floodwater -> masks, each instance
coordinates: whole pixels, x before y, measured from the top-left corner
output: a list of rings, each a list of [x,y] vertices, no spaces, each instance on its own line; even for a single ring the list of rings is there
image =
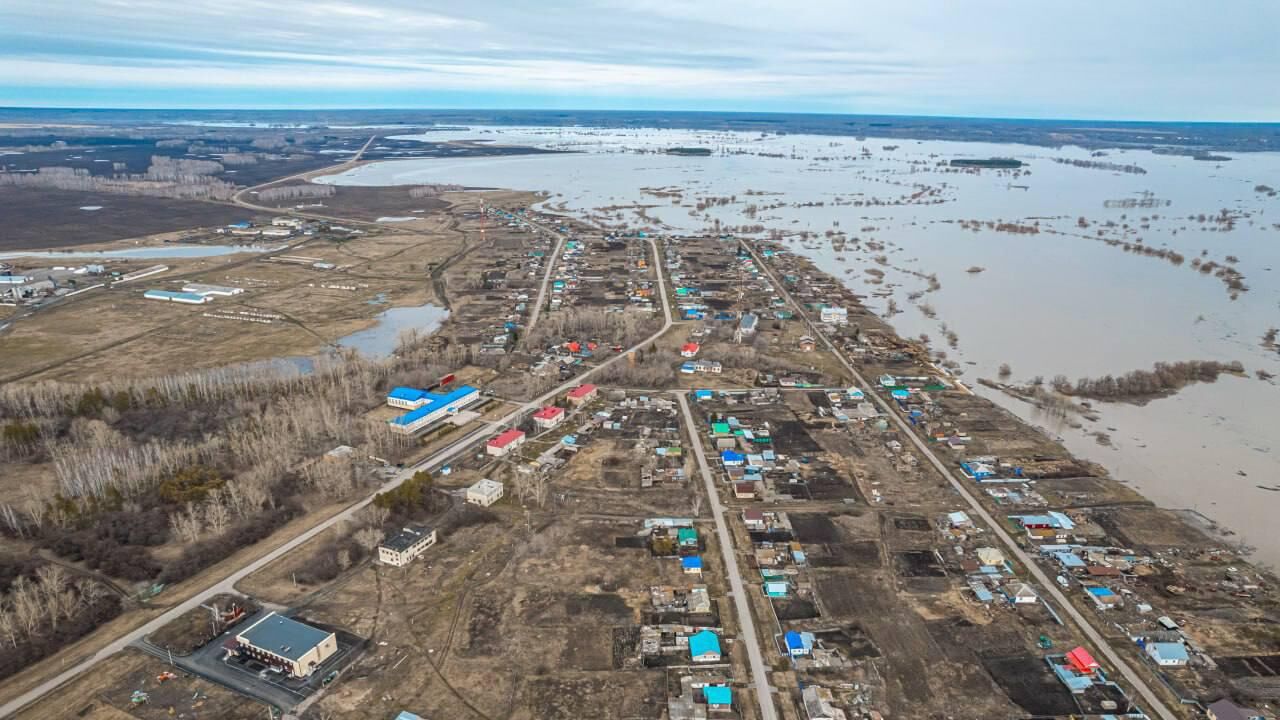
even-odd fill
[[[395,350],[403,333],[414,331],[425,337],[435,332],[448,316],[448,309],[427,303],[422,306],[391,308],[381,313],[375,318],[378,324],[370,328],[349,335],[338,340],[337,344],[343,347],[353,348],[369,358],[378,359],[390,356]]]
[[[23,251],[0,253],[0,259],[23,258],[68,259],[101,258],[145,259],[194,258],[215,257],[241,253],[258,253],[279,251],[284,246],[268,247],[253,245],[165,245],[167,246],[98,251]]]
[[[657,231],[710,232],[726,227],[759,237],[778,233],[793,251],[804,254],[866,297],[868,306],[886,316],[892,301],[900,311],[888,318],[904,336],[927,334],[973,387],[977,378],[995,378],[1000,364],[1009,363],[1013,381],[1120,374],[1167,360],[1240,360],[1251,373],[1247,379],[1229,377],[1142,405],[1096,403],[1101,419],[1077,429],[1047,421],[1037,410],[977,385],[975,389],[1060,437],[1075,454],[1096,461],[1164,507],[1195,510],[1237,532],[1265,564],[1280,564],[1280,537],[1268,529],[1280,506],[1280,472],[1280,387],[1252,376],[1257,369],[1280,375],[1280,351],[1262,347],[1262,335],[1280,324],[1280,202],[1265,186],[1280,187],[1280,154],[1237,154],[1222,162],[1133,150],[1108,150],[1100,157],[1080,148],[651,129],[535,128],[478,128],[431,133],[430,140],[475,139],[577,151],[573,154],[389,161],[369,164],[322,181],[355,185],[439,183],[549,191],[545,206],[611,224]],[[951,158],[1013,157],[1027,163],[1021,171],[959,171],[946,166]],[[1237,268],[1247,291],[1234,291],[1220,278],[1197,271],[1196,261]],[[1134,253],[1103,241],[1137,244],[1181,253],[1182,263]],[[711,157],[668,156],[659,151],[674,146],[711,147]],[[1038,227],[1036,234],[1017,234],[984,227],[989,222]],[[1143,174],[1059,162],[1137,165]],[[1108,434],[1110,446],[1095,441],[1094,431]],[[975,232],[960,221],[979,221],[985,225]],[[825,234],[846,240],[842,250]]]

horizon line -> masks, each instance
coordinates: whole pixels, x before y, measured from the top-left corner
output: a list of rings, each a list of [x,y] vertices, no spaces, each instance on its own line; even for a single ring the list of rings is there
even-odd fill
[[[190,106],[183,107],[137,106],[132,107],[71,105],[0,105],[0,112],[48,111],[123,112],[300,112],[422,112],[426,113],[467,112],[480,113],[489,112],[647,114],[759,115],[784,116],[889,118],[1052,123],[1147,124],[1180,125],[1237,125],[1280,126],[1280,121],[1236,120],[1184,120],[1080,118],[977,115],[839,112],[758,110],[644,109],[603,109],[562,107],[548,108],[520,107],[406,107],[384,106]]]

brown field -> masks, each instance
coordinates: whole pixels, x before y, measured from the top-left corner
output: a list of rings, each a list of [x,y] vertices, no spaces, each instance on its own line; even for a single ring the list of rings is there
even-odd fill
[[[3,187],[0,191],[0,217],[5,217],[5,231],[0,236],[0,253],[17,250],[60,249],[198,227],[218,227],[253,214],[235,206],[206,202],[33,188]],[[102,206],[100,211],[84,211],[77,209],[83,206]]]
[[[128,650],[16,714],[18,720],[123,720],[130,717],[139,720],[165,720],[176,717],[228,720],[250,720],[264,717],[267,711],[265,706],[216,685],[170,667],[167,663],[134,650]],[[137,689],[150,695],[145,703],[133,704],[130,699]],[[177,677],[160,682],[159,675],[172,670]]]

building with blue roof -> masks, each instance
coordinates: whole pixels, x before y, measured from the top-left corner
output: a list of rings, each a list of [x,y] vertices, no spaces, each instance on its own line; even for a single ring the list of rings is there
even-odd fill
[[[709,708],[713,710],[726,710],[732,708],[732,689],[726,685],[708,685],[703,687],[703,694]]]
[[[787,631],[784,636],[784,643],[786,647],[788,655],[792,657],[799,657],[811,655],[815,642],[815,637],[813,633],[807,632]]]
[[[195,293],[160,290],[149,290],[144,293],[144,298],[148,299],[189,304],[204,304],[210,302],[211,298]]]
[[[481,396],[477,388],[467,385],[462,385],[449,392],[442,394],[424,392],[427,400],[422,404],[399,417],[388,422],[393,431],[405,434],[412,434],[433,425],[464,408],[479,401]],[[387,403],[391,404],[391,398],[389,394]]]
[[[1055,558],[1065,569],[1081,569],[1087,566],[1084,560],[1074,553],[1070,552],[1061,551],[1053,553]]]
[[[386,401],[389,406],[405,409],[417,409],[439,395],[429,391],[408,387],[400,386],[394,388],[387,393]]]
[[[683,571],[688,574],[701,574],[703,567],[702,559],[698,555],[682,556],[681,563]]]
[[[739,466],[743,465],[746,459],[746,455],[730,450],[724,450],[721,454],[721,460],[723,464],[728,467]]]
[[[413,713],[406,711],[402,711],[396,716],[395,720],[423,720],[421,717]]]
[[[1185,646],[1179,642],[1154,642],[1146,644],[1145,649],[1146,653],[1154,663],[1160,666],[1183,666],[1189,663],[1189,656]]]
[[[692,661],[696,663],[703,663],[720,662],[722,655],[718,637],[713,631],[703,630],[689,637],[689,648]]]

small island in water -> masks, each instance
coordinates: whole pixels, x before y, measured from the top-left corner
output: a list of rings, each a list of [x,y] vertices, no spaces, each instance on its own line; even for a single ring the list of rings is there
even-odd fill
[[[1024,165],[1021,161],[1011,158],[989,158],[985,159],[973,158],[952,159],[949,164],[954,167],[1001,169],[1018,169]]]
[[[709,156],[713,153],[710,148],[698,147],[673,147],[665,150],[665,153],[670,155],[693,156]]]

